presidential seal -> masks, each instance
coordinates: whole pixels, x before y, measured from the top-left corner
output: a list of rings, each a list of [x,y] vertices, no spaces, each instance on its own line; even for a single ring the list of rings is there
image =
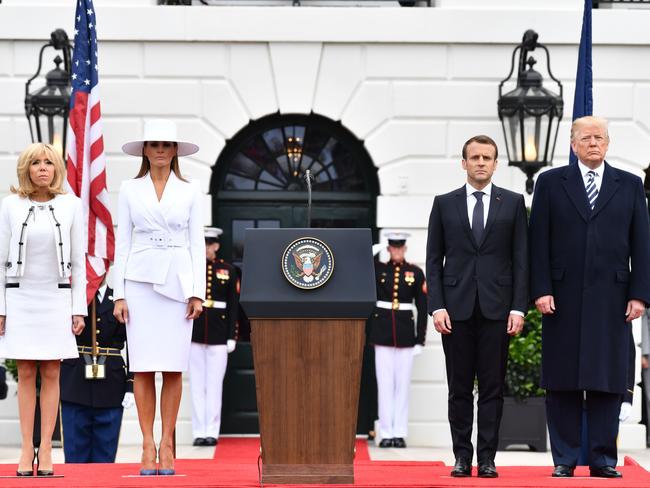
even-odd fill
[[[326,244],[317,238],[305,237],[293,241],[285,250],[282,257],[282,268],[285,278],[293,285],[302,289],[312,289],[317,288],[325,284],[330,278],[333,272],[334,266],[334,258],[332,252]]]

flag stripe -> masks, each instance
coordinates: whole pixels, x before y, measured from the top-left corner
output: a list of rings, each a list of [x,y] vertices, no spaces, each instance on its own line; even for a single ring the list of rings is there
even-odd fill
[[[114,256],[114,238],[112,218],[108,206],[103,137],[101,119],[101,107],[99,99],[96,25],[96,19],[91,0],[78,0],[75,16],[75,36],[72,63],[72,93],[69,120],[69,134],[67,146],[67,179],[69,187],[82,201],[87,229],[86,256],[87,294],[88,304],[92,300]]]

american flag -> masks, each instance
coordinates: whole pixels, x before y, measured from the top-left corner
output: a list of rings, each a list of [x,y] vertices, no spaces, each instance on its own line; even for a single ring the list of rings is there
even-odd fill
[[[69,119],[69,137],[67,143],[67,181],[71,191],[82,199],[84,210],[84,219],[87,224],[87,248],[86,253],[87,287],[87,301],[91,302],[114,256],[114,238],[112,218],[108,206],[108,199],[98,82],[98,66],[96,26],[96,17],[91,0],[78,0],[75,17],[75,27],[74,46],[71,70],[72,91]]]

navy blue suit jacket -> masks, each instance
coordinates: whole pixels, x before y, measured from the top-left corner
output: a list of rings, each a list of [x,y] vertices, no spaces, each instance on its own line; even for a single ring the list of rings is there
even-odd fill
[[[593,212],[589,207],[583,179],[577,164],[548,170],[537,179],[530,220],[531,299],[553,294],[556,308],[555,313],[543,316],[543,344],[542,387],[554,390],[592,390],[623,394],[626,390],[631,325],[625,321],[627,301],[634,298],[650,304],[650,226],[642,182],[638,177],[604,163],[603,180]]]

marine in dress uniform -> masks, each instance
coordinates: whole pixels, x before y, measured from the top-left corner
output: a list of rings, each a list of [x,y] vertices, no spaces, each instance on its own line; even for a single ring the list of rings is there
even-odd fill
[[[370,320],[370,335],[369,342],[374,344],[376,376],[377,380],[380,447],[406,447],[405,438],[408,432],[408,397],[413,356],[419,354],[426,339],[427,311],[426,285],[423,271],[418,267],[405,261],[407,233],[392,233],[387,235],[390,260],[386,263],[375,261],[375,268],[377,291],[377,303]],[[413,314],[413,309],[417,309],[417,324]]]
[[[223,384],[227,363],[227,355],[235,349],[238,333],[237,320],[238,316],[239,276],[234,266],[216,257],[220,245],[219,240],[222,230],[218,228],[205,228],[206,256],[206,299],[203,305],[203,313],[194,321],[190,357],[190,381],[192,400],[192,423],[194,446],[213,446],[217,444],[220,431]]]
[[[113,291],[104,284],[98,291],[95,297],[96,311],[96,340],[99,354],[97,364],[104,364],[105,378],[86,378],[86,365],[92,364],[92,343],[91,310],[89,306],[86,328],[76,338],[80,358],[63,360],[61,365],[60,382],[61,416],[63,431],[63,443],[66,463],[111,463],[115,461],[124,406],[129,408],[134,404],[133,395],[133,375],[129,373],[122,355],[126,339],[125,325],[118,322],[113,315]]]

